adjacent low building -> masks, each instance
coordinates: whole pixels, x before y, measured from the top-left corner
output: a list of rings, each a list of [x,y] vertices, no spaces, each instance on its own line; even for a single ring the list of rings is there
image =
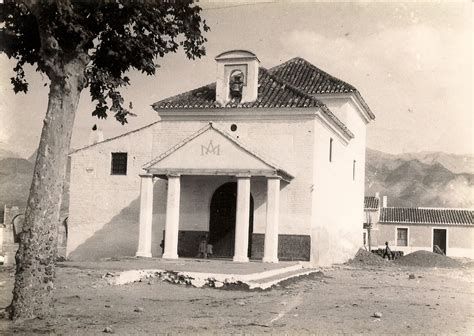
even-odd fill
[[[465,257],[474,258],[474,209],[435,208],[419,207],[415,208],[395,207],[388,207],[386,195],[380,200],[378,196],[365,197],[365,209],[364,238],[368,245],[368,227],[370,223],[372,227],[370,234],[372,249],[383,248],[387,241],[393,251],[402,251],[406,254],[419,250],[433,251],[434,247],[438,246],[447,256],[456,257]]]

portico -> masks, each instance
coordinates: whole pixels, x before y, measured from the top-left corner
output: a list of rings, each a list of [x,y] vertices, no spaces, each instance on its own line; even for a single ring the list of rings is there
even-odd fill
[[[167,179],[164,249],[163,258],[168,259],[178,259],[178,241],[180,217],[181,181],[185,176],[204,176],[209,178],[227,176],[236,181],[235,229],[233,262],[248,262],[249,224],[251,197],[251,184],[253,179],[266,179],[266,215],[263,262],[278,263],[279,201],[282,180],[285,185],[290,182],[293,176],[253,151],[248,147],[235,139],[224,131],[209,123],[208,125],[145,165],[144,169],[146,173],[141,175],[139,236],[136,257],[151,257],[153,212],[153,183],[158,179]]]

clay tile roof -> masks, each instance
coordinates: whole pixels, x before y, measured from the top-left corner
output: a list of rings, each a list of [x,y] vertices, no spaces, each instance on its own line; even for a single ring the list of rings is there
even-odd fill
[[[466,209],[454,209],[432,208],[381,208],[380,222],[385,223],[403,223],[426,224],[462,225],[474,225],[474,210]]]
[[[315,98],[308,95],[296,88],[283,82],[275,76],[271,75],[266,69],[260,67],[258,82],[258,97],[256,101],[245,103],[240,103],[236,100],[229,101],[225,106],[221,106],[215,99],[216,95],[216,87],[215,83],[210,84],[160,101],[152,105],[155,110],[171,108],[202,108],[206,107],[217,108],[232,108],[236,107],[245,108],[259,108],[264,107],[268,108],[279,107],[321,107],[325,105]]]
[[[201,108],[302,108],[315,107],[319,108],[347,135],[352,139],[355,135],[331,112],[327,106],[316,98],[311,96],[299,89],[283,81],[276,76],[272,75],[269,71],[264,68],[260,67],[258,79],[258,97],[254,102],[240,103],[236,100],[229,101],[225,106],[221,106],[215,99],[216,95],[216,84],[214,83],[162,100],[153,104],[152,107],[157,111],[164,109],[184,109],[188,108],[192,109]]]
[[[300,57],[296,57],[284,63],[270,69],[269,72],[277,76],[286,82],[298,88],[308,94],[313,95],[322,94],[353,93],[359,100],[361,104],[367,111],[372,119],[376,119],[374,115],[367,104],[362,97],[358,90],[353,86],[327,73]]]
[[[379,198],[378,198],[374,196],[365,196],[364,201],[364,209],[367,210],[377,210],[379,206]]]

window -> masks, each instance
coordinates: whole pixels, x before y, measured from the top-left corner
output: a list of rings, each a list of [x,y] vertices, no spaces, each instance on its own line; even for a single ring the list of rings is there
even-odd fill
[[[353,166],[352,173],[353,181],[355,180],[356,174],[356,160],[353,160]]]
[[[408,228],[397,228],[397,246],[408,246]]]
[[[333,140],[334,139],[330,138],[329,147],[329,162],[332,162],[332,152],[333,144]]]
[[[112,153],[111,170],[111,175],[126,175],[127,173],[127,153]]]

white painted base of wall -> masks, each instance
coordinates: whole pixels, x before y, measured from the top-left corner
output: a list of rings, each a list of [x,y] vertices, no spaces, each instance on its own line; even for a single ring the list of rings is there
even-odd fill
[[[450,257],[464,257],[472,259],[474,259],[474,249],[460,248],[449,248],[448,246],[447,255]]]

